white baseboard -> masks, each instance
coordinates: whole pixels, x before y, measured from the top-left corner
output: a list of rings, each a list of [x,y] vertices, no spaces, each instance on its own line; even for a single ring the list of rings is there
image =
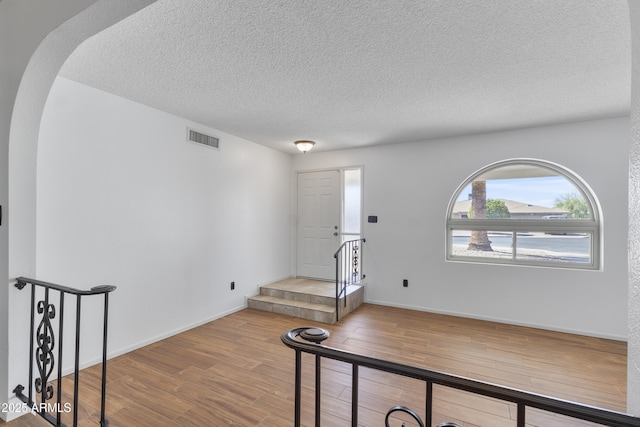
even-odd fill
[[[109,352],[108,359],[127,353],[178,334],[189,330],[210,322],[237,312],[246,308],[246,303],[244,305],[237,307],[193,323],[183,327],[164,333],[127,347],[119,349],[113,352]],[[101,359],[83,367],[91,366],[101,362]]]
[[[447,315],[466,318],[488,321],[510,325],[520,326],[559,332],[593,337],[627,342],[627,337],[614,335],[593,333],[592,331],[575,330],[555,327],[544,325],[513,321],[509,319],[504,319],[496,317],[480,316],[452,311],[434,309],[408,305],[391,303],[373,300],[365,300],[365,303],[383,306],[426,312],[437,314]]]

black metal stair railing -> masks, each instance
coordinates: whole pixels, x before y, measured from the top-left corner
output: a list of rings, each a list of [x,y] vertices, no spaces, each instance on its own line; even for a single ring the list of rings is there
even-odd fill
[[[323,357],[351,364],[352,371],[351,426],[358,427],[359,367],[365,367],[423,381],[425,386],[425,395],[424,422],[417,412],[405,406],[399,405],[388,410],[385,420],[386,427],[389,427],[389,417],[396,412],[401,412],[411,417],[420,426],[432,427],[433,393],[433,385],[444,386],[516,404],[517,410],[517,427],[525,427],[527,408],[534,408],[552,413],[613,427],[640,427],[640,418],[626,414],[505,387],[444,373],[406,365],[349,352],[322,345],[322,341],[329,337],[329,333],[325,329],[304,327],[290,330],[282,334],[281,341],[287,346],[295,350],[296,365],[295,370],[295,383],[294,426],[301,426],[302,358],[302,353],[315,355],[315,427],[321,426],[321,361]],[[439,426],[461,427],[453,422],[443,422]]]
[[[101,406],[100,419],[100,426],[104,427],[108,426],[108,421],[105,417],[107,351],[107,329],[109,293],[115,290],[116,286],[98,286],[85,291],[33,279],[19,277],[15,286],[21,290],[31,284],[31,305],[29,359],[29,373],[28,386],[18,385],[14,390],[16,397],[22,401],[27,409],[43,418],[53,425],[63,427],[62,414],[67,412],[72,413],[72,426],[77,426],[78,421],[81,312],[83,297],[103,295],[104,301],[102,336]],[[65,314],[65,299],[67,295],[71,297],[75,296],[75,345],[74,376],[72,402],[62,402],[63,335]],[[52,320],[57,318],[57,336]],[[54,301],[57,292],[59,298],[57,309]],[[52,376],[57,366],[56,375]],[[53,381],[57,384],[54,390]],[[36,293],[40,295],[36,301]],[[34,371],[37,376],[34,380]]]
[[[339,319],[339,300],[344,294],[344,305],[346,308],[347,302],[347,287],[360,282],[366,277],[362,271],[362,244],[366,242],[365,238],[345,241],[335,253],[334,257],[336,261],[336,277],[335,281],[336,285],[336,323]]]

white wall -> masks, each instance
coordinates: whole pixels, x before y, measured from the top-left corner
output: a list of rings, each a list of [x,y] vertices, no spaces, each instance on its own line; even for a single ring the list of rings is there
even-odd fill
[[[629,145],[629,118],[612,119],[514,131],[332,152],[312,152],[294,157],[293,170],[314,169],[364,164],[364,215],[378,215],[378,224],[365,224],[364,272],[367,276],[366,298],[369,302],[513,323],[625,340],[627,332],[627,160]],[[564,165],[585,179],[600,199],[604,218],[604,271],[585,271],[445,262],[445,220],[447,205],[457,186],[478,169],[496,161],[515,157],[526,157],[544,159]],[[402,288],[402,279],[409,279],[409,288]]]
[[[255,293],[258,285],[290,276],[290,218],[291,156],[264,147],[59,77],[53,86],[43,114],[38,148],[37,275],[39,279],[86,289],[99,284],[111,284],[119,287],[110,298],[110,353],[120,353],[244,307],[245,295]],[[186,126],[221,137],[219,151],[186,141]],[[85,361],[99,359],[99,347],[82,354]],[[99,316],[93,316],[91,327],[99,331]],[[235,281],[236,290],[230,291],[230,281]]]

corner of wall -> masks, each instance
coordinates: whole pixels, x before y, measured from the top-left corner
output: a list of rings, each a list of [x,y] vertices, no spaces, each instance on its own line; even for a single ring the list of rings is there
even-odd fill
[[[640,393],[640,367],[637,362],[640,358],[640,219],[637,214],[640,207],[640,42],[640,4],[634,0],[629,0],[632,46],[631,139],[629,158],[629,244],[628,267],[629,271],[628,298],[628,332],[627,375],[627,412],[640,417],[640,401],[637,397]]]

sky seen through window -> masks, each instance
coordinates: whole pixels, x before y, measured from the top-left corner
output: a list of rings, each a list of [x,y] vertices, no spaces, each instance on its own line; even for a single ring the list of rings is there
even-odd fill
[[[538,206],[549,207],[554,207],[556,199],[564,195],[571,193],[581,194],[569,180],[561,176],[551,176],[549,177],[522,178],[490,180],[486,181],[486,185],[487,199],[499,199],[516,201]],[[457,201],[468,200],[471,193],[471,183],[460,192]]]

